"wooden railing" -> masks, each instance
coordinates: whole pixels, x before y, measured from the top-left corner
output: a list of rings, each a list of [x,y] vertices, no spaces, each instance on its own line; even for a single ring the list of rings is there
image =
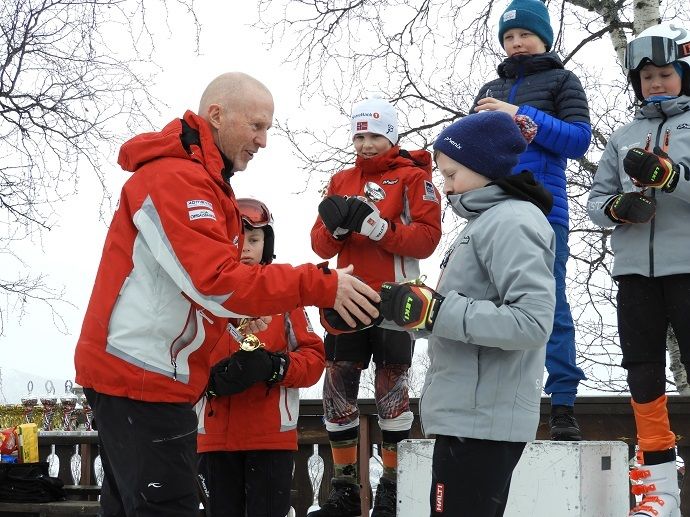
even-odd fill
[[[313,455],[316,449],[322,461],[322,476],[317,495],[318,501],[323,502],[328,496],[333,468],[328,438],[323,422],[322,400],[302,400],[300,406],[300,417],[298,426],[299,448],[295,461],[292,503],[298,517],[305,516],[314,499],[309,466],[316,459]],[[96,431],[50,431],[39,433],[40,459],[45,461],[53,448],[60,461],[59,476],[68,486],[68,493],[87,499],[95,500],[98,494],[97,479],[98,469],[93,465],[98,453]],[[629,445],[630,457],[634,456],[635,424],[628,397],[579,397],[576,404],[576,415],[584,436],[587,440],[621,440]],[[376,407],[372,400],[360,400],[360,448],[359,455],[363,510],[370,508],[371,500],[369,473],[369,461],[372,454],[372,445],[380,443],[381,435],[377,422]],[[690,397],[670,396],[668,404],[672,428],[678,436],[678,451],[686,464],[690,463]],[[548,439],[548,419],[550,411],[550,399],[544,398],[541,405],[541,422],[536,439]],[[684,517],[690,517],[690,475],[683,479],[682,508]],[[81,463],[76,487],[71,469],[71,459],[75,452],[79,454]],[[412,438],[422,438],[419,419],[415,418],[412,430]],[[415,398],[412,402],[412,411],[418,416],[418,402]]]

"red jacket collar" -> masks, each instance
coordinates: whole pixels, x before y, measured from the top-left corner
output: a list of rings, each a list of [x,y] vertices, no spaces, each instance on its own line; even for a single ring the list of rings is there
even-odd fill
[[[415,166],[421,168],[426,171],[431,175],[432,169],[432,162],[430,152],[423,150],[417,150],[409,152],[405,150],[401,150],[399,146],[393,146],[390,150],[371,158],[364,158],[357,156],[355,166],[359,168],[364,176],[371,175],[379,175],[387,170],[407,166]]]

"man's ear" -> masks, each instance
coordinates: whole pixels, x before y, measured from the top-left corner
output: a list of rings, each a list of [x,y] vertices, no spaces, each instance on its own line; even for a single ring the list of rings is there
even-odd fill
[[[218,129],[222,123],[220,123],[222,111],[222,106],[219,104],[210,104],[208,108],[207,115],[207,119],[213,128]]]

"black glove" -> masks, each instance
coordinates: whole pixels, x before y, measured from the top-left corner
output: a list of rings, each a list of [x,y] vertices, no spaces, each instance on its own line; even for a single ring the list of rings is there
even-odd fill
[[[211,396],[231,395],[242,392],[258,382],[264,381],[271,385],[281,381],[284,377],[289,366],[289,355],[269,352],[262,348],[251,351],[241,350],[223,359],[211,368],[207,393]]]
[[[647,197],[637,192],[627,192],[629,193],[620,194],[614,197],[607,205],[604,212],[615,222],[620,223],[645,223],[649,221],[654,217],[656,208],[656,202],[654,198]]]
[[[359,331],[380,324],[383,319],[383,316],[379,315],[379,317],[372,319],[371,323],[365,324],[353,316],[356,322],[356,326],[354,328],[349,326],[336,310],[332,308],[323,308],[319,310],[321,324],[328,333],[334,335]],[[370,302],[375,306],[378,304]]]
[[[344,229],[351,230],[368,237],[375,241],[379,241],[385,234],[388,228],[388,222],[380,216],[379,210],[372,204],[368,203],[357,197],[349,197],[346,201],[348,208],[347,218],[339,225]]]
[[[341,239],[348,235],[350,231],[342,228],[342,224],[347,217],[349,208],[345,197],[338,195],[331,195],[322,200],[318,207],[319,214],[325,226],[334,237]]]
[[[628,151],[623,161],[624,171],[632,178],[634,183],[638,186],[647,186],[660,189],[666,192],[672,192],[676,187],[679,177],[679,166],[672,161],[665,152],[664,152],[657,146],[652,153],[640,148],[633,148]]]
[[[380,307],[380,312],[385,319],[394,321],[398,325],[409,330],[417,330],[424,329],[432,331],[436,316],[442,303],[445,298],[426,285],[405,283],[401,284],[387,282],[382,285],[380,293],[381,298]]]

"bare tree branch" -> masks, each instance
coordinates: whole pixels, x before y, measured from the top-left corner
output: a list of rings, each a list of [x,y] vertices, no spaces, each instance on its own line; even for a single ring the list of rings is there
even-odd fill
[[[135,128],[149,124],[148,116],[156,111],[157,101],[148,90],[157,69],[151,67],[155,40],[148,23],[152,15],[156,20],[167,19],[169,5],[181,7],[193,23],[188,26],[198,40],[200,28],[193,9],[193,0],[178,0],[167,5],[162,0],[5,0],[0,6],[0,152],[3,158],[0,168],[0,254],[21,261],[14,249],[15,244],[52,228],[57,219],[55,204],[76,192],[79,184],[79,170],[90,170],[101,184],[104,203],[109,203],[110,194],[105,186],[103,158],[111,155],[123,133],[130,134]],[[53,289],[42,274],[22,274],[13,278],[4,266],[0,275],[0,292],[7,301],[0,309],[0,335],[9,309],[22,314],[28,301],[39,301],[48,305],[59,324],[57,308],[63,302],[62,291]]]
[[[347,132],[347,117],[350,105],[372,91],[380,91],[397,106],[403,147],[429,148],[441,128],[468,113],[479,87],[496,74],[495,67],[504,56],[496,34],[496,16],[506,7],[508,1],[460,0],[385,0],[380,2],[312,0],[260,0],[260,16],[256,26],[267,34],[267,46],[284,51],[285,60],[295,65],[302,73],[301,99],[305,105],[317,101],[327,109],[321,115],[323,128],[311,120],[307,127],[292,128],[286,121],[281,124],[281,132],[294,146],[305,176],[323,186],[333,173],[347,165],[352,159]],[[630,3],[623,0],[562,0],[548,2],[556,35],[554,48],[582,81],[590,103],[593,133],[592,145],[584,158],[570,163],[567,171],[571,222],[571,258],[568,274],[569,299],[577,325],[578,362],[589,378],[584,385],[608,392],[621,392],[628,388],[620,362],[615,311],[615,284],[611,277],[612,252],[609,243],[610,231],[593,226],[586,213],[586,202],[600,156],[613,131],[632,118],[635,106],[622,66],[624,50],[630,37],[661,18],[687,21],[689,14],[681,2],[667,4],[662,14],[659,0]],[[444,242],[457,231],[462,222],[444,219]]]

